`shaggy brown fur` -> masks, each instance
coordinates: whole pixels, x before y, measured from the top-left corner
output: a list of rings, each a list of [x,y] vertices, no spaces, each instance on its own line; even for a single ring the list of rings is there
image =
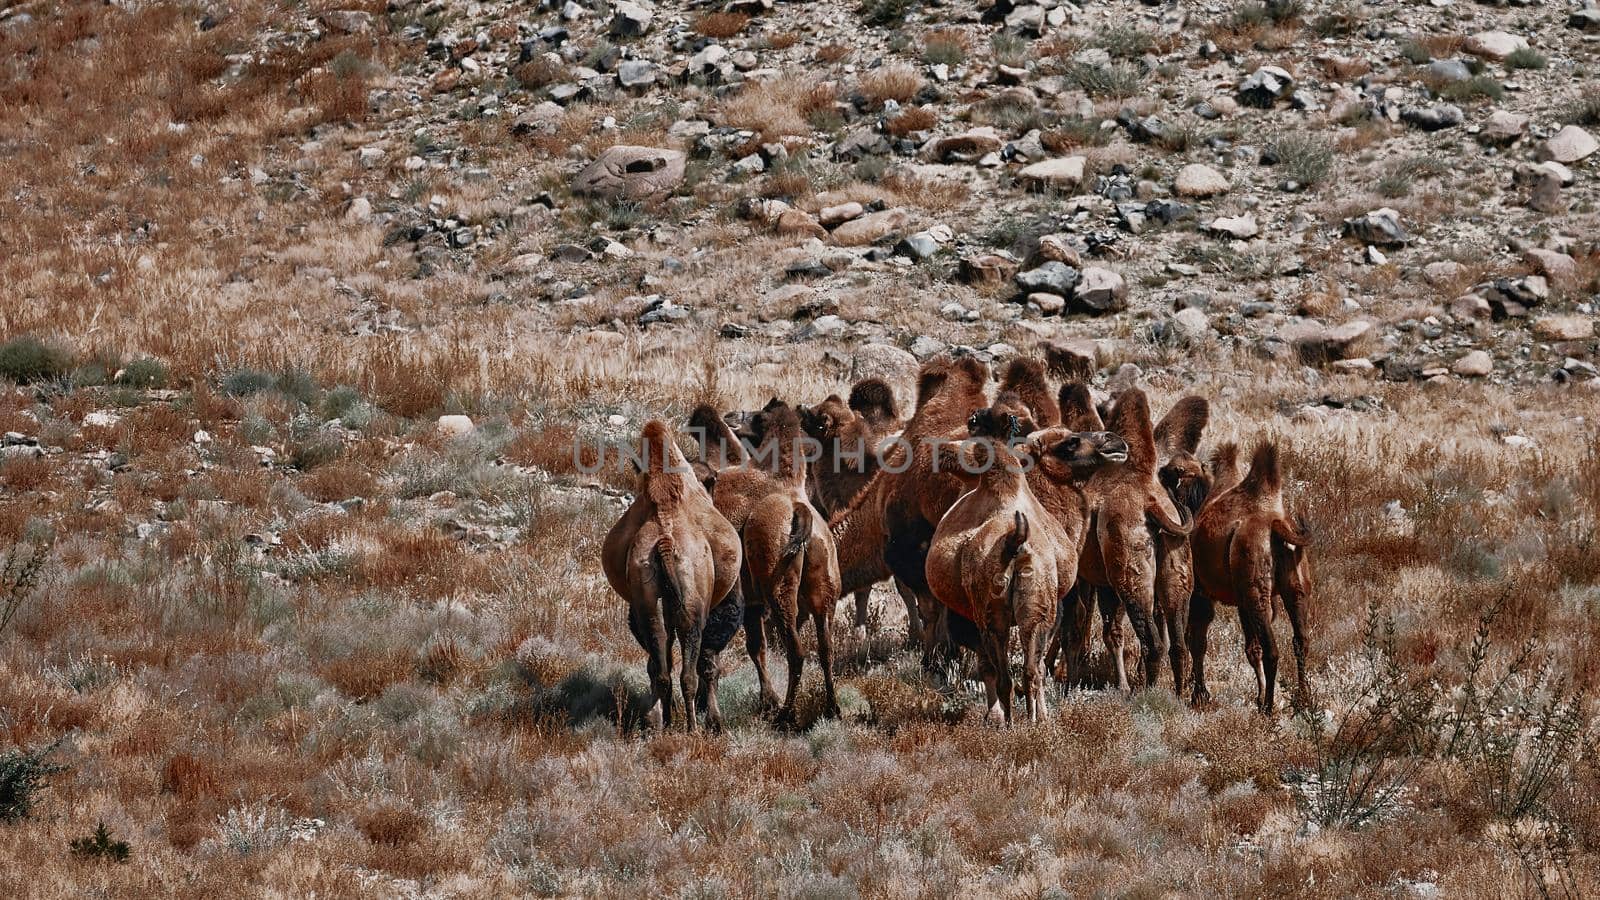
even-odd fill
[[[1044,649],[1061,596],[1075,578],[1083,540],[1086,504],[1075,486],[1094,469],[1126,460],[1127,444],[1111,433],[1080,434],[1053,429],[1035,433],[1027,442],[1013,446],[985,438],[938,448],[940,467],[955,471],[971,487],[942,518],[932,540],[926,566],[930,589],[947,609],[953,637],[977,650],[991,715],[1011,722],[1010,628],[1018,627],[1023,649],[1023,687],[1030,721],[1045,714],[1041,663]],[[985,409],[971,418],[989,423],[1005,414]],[[1012,432],[1015,425],[1003,425],[1000,431]]]
[[[1031,411],[1032,425],[1029,432],[1058,426],[1062,424],[1061,412],[1055,399],[1051,396],[1043,364],[1035,360],[1018,357],[1011,360],[1002,368],[999,389],[1000,394],[1011,392]]]
[[[808,478],[811,501],[828,518],[838,514],[863,490],[880,467],[878,458],[881,442],[900,427],[892,389],[880,379],[866,379],[853,386],[848,405],[835,394],[813,407],[796,407],[804,432],[820,444],[820,458],[812,464]],[[902,588],[901,593],[908,616],[908,643],[917,643],[921,633],[921,623],[914,596]],[[869,586],[855,591],[855,628],[864,635],[868,621],[871,590]]]
[[[918,405],[898,440],[886,453],[885,465],[866,486],[830,523],[840,554],[842,590],[850,594],[893,575],[914,593],[923,620],[925,648],[929,644],[933,614],[941,608],[928,590],[925,573],[926,551],[937,523],[965,489],[959,478],[947,471],[939,471],[934,464],[932,442],[960,435],[970,414],[987,405],[985,390],[989,380],[989,368],[974,358],[941,358],[925,364],[918,378]]]
[[[687,729],[695,729],[697,701],[703,696],[708,728],[719,729],[722,722],[716,694],[717,656],[736,628],[707,629],[708,621],[714,617],[737,619],[739,598],[736,588],[742,554],[736,530],[716,511],[663,422],[649,421],[643,429],[638,457],[645,462],[635,500],[609,532],[602,546],[602,567],[612,588],[629,603],[629,628],[648,655],[648,670],[656,700],[650,719],[670,727],[674,705],[671,681],[673,641],[681,651],[680,681]]]
[[[747,601],[745,624],[747,649],[759,676],[763,707],[778,707],[777,722],[791,723],[804,663],[798,631],[808,619],[815,623],[818,661],[823,673],[827,715],[838,715],[832,668],[830,622],[839,594],[839,569],[832,536],[817,524],[823,521],[807,498],[803,435],[798,417],[788,405],[776,401],[752,418],[751,428],[760,441],[743,464],[721,471],[712,496],[716,507],[738,531],[744,548],[743,591]],[[767,675],[765,635],[762,620],[770,615],[788,661],[788,688],[781,705]]]
[[[1157,620],[1157,544],[1161,533],[1180,539],[1187,536],[1190,527],[1157,479],[1158,453],[1145,394],[1135,387],[1117,397],[1106,426],[1129,442],[1128,464],[1097,471],[1083,488],[1093,509],[1090,536],[1080,563],[1078,601],[1064,618],[1065,633],[1059,639],[1074,657],[1081,659],[1086,646],[1091,598],[1100,600],[1105,640],[1112,653],[1120,689],[1130,688],[1121,648],[1120,613],[1111,597],[1096,589],[1109,589],[1125,611],[1140,642],[1147,686],[1158,680],[1160,656],[1171,648],[1171,632],[1180,626],[1167,627],[1176,617],[1166,610]],[[1181,685],[1186,675],[1181,653],[1170,655],[1175,682]],[[1074,417],[1088,418],[1086,411],[1074,409]],[[1056,674],[1065,676],[1058,658]]]
[[[1042,345],[1046,366],[1050,374],[1064,381],[1086,383],[1093,378],[1095,370],[1094,360],[1090,357],[1058,344],[1047,342]]]
[[[1256,447],[1248,473],[1238,483],[1212,494],[1197,516],[1192,537],[1197,589],[1190,606],[1189,639],[1194,665],[1194,703],[1210,700],[1203,673],[1208,631],[1217,603],[1238,607],[1246,655],[1256,674],[1258,708],[1267,715],[1273,712],[1278,653],[1272,626],[1278,601],[1289,616],[1297,668],[1297,689],[1307,691],[1305,617],[1312,600],[1312,574],[1307,549],[1309,538],[1303,523],[1292,523],[1285,508],[1277,443],[1265,440]]]

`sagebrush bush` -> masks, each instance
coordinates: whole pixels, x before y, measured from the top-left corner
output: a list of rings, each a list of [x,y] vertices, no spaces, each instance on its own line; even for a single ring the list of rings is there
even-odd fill
[[[1323,137],[1310,134],[1289,134],[1269,142],[1268,150],[1277,160],[1277,164],[1288,178],[1306,187],[1317,186],[1326,181],[1332,170],[1335,159],[1335,151],[1333,145]]]
[[[71,358],[67,352],[32,336],[20,336],[0,344],[0,378],[22,384],[63,377],[71,367]]]
[[[1089,96],[1100,98],[1125,99],[1138,93],[1147,77],[1138,66],[1128,63],[1114,62],[1104,66],[1081,63],[1074,64],[1068,71],[1068,77]]]

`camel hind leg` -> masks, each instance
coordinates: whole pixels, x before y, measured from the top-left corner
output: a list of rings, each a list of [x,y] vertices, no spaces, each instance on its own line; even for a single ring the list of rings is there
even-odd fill
[[[1191,597],[1188,610],[1187,639],[1192,668],[1192,682],[1191,705],[1198,706],[1209,704],[1211,697],[1206,683],[1205,670],[1205,658],[1208,647],[1208,633],[1215,614],[1215,606],[1210,598],[1197,591]]]

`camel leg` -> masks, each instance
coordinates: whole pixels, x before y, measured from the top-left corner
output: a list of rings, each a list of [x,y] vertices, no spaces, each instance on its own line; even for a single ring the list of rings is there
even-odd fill
[[[1240,606],[1240,624],[1245,636],[1244,653],[1255,675],[1256,683],[1256,701],[1258,709],[1264,714],[1270,715],[1272,711],[1273,683],[1276,667],[1276,648],[1272,647],[1273,639],[1270,627],[1248,603]]]
[[[1291,588],[1286,588],[1282,593],[1283,604],[1290,621],[1292,632],[1292,647],[1296,662],[1297,690],[1302,700],[1309,697],[1309,689],[1306,658],[1307,646],[1305,631],[1304,610],[1300,593]]]
[[[1125,646],[1125,635],[1122,625],[1122,610],[1117,594],[1109,589],[1103,588],[1094,591],[1101,618],[1103,643],[1107,653],[1114,665],[1119,691],[1126,693],[1131,691],[1126,669]]]
[[[1187,638],[1192,665],[1192,689],[1191,704],[1197,706],[1208,704],[1211,700],[1205,677],[1204,665],[1208,644],[1208,631],[1215,614],[1213,600],[1201,593],[1197,592],[1192,596],[1189,604]]]
[[[776,628],[787,658],[788,668],[788,682],[786,694],[776,720],[780,724],[793,723],[795,715],[795,705],[803,673],[804,653],[799,640],[798,630],[803,621],[798,606],[801,575],[797,564],[783,571],[772,594],[772,611]]]
[[[688,621],[679,631],[680,657],[680,687],[683,693],[686,731],[693,733],[697,725],[696,701],[698,696],[699,682],[698,667],[700,667],[702,622]]]
[[[1193,592],[1192,557],[1185,539],[1160,538],[1156,590],[1157,626],[1165,639],[1172,673],[1174,693],[1181,697],[1187,686],[1189,653],[1186,638],[1189,599]]]
[[[1010,725],[1013,721],[1014,682],[1010,666],[1010,630],[1007,626],[996,629],[991,629],[982,638],[992,660],[991,664],[994,670],[995,691],[1002,716],[1003,724]]]
[[[980,642],[981,646],[978,655],[978,674],[985,687],[985,714],[984,718],[986,723],[1004,717],[999,702],[997,682],[997,668],[991,656],[990,650],[986,642]]]
[[[1023,688],[1026,699],[1027,719],[1032,722],[1042,721],[1046,717],[1045,699],[1042,681],[1042,659],[1045,628],[1036,622],[1022,628],[1020,637],[1024,660],[1023,677]]]
[[[869,616],[871,587],[860,589],[855,594],[855,605],[854,628],[857,633],[857,638],[862,639],[866,637]]]
[[[901,598],[906,610],[908,623],[906,643],[907,649],[912,649],[918,646],[922,638],[924,626],[924,622],[919,609],[916,595],[903,582],[896,578],[893,582],[897,592]]]
[[[706,649],[702,646],[699,664],[700,691],[708,730],[719,733],[722,729],[722,718],[718,701],[717,683],[720,677],[720,670],[717,654]]]
[[[831,718],[839,718],[841,714],[837,701],[832,669],[830,624],[829,617],[820,613],[813,613],[812,617],[815,625],[819,663],[823,676],[825,696],[824,716]]]
[[[650,657],[647,669],[657,703],[650,713],[651,725],[666,729],[671,728],[673,709],[673,690],[671,682],[672,656],[672,636],[668,631],[659,601],[650,612],[646,625],[650,639]]]
[[[780,702],[769,676],[767,665],[765,622],[768,617],[767,606],[752,604],[746,606],[744,614],[744,627],[747,652],[755,667],[758,678],[760,699],[757,707],[762,711],[766,712],[777,709]]]

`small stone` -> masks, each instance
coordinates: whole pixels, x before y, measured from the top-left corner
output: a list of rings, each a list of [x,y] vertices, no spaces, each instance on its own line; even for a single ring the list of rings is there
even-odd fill
[[[945,351],[948,345],[934,338],[923,335],[914,339],[909,348],[911,353],[919,360],[925,360]]]
[[[905,227],[910,217],[903,209],[892,208],[867,214],[842,224],[833,230],[831,237],[836,244],[843,246],[862,246],[871,244]]]
[[[1292,93],[1295,82],[1292,75],[1280,67],[1268,65],[1259,68],[1240,82],[1237,88],[1238,99],[1245,104],[1262,108],[1269,108],[1277,101]]]
[[[631,88],[647,87],[655,83],[657,79],[657,68],[652,62],[641,60],[627,60],[620,63],[617,68],[617,77],[620,85]]]
[[[825,207],[820,210],[818,219],[823,226],[831,228],[856,218],[864,214],[865,210],[862,204],[853,201],[837,205]]]
[[[1126,285],[1121,275],[1114,271],[1103,267],[1091,266],[1083,270],[1080,282],[1077,286],[1073,295],[1074,305],[1096,314],[1114,311],[1125,305]]]
[[[1553,341],[1578,341],[1589,340],[1595,337],[1596,318],[1592,316],[1572,315],[1546,316],[1533,321],[1533,334],[1542,340]]]
[[[436,423],[436,430],[442,435],[448,438],[457,438],[470,434],[474,429],[474,423],[469,416],[461,414],[441,415]]]
[[[780,235],[792,236],[796,235],[823,238],[827,237],[827,231],[805,211],[791,208],[784,211],[779,214],[775,223],[775,229]]]
[[[1247,213],[1241,216],[1225,217],[1218,217],[1206,225],[1207,230],[1232,237],[1236,239],[1248,239],[1256,236],[1261,231],[1253,213]]]
[[[613,5],[613,17],[610,24],[610,34],[617,37],[630,38],[643,36],[653,24],[654,13],[645,7],[630,0],[621,0]]]
[[[632,200],[641,200],[664,196],[676,188],[684,178],[686,159],[684,154],[677,150],[615,144],[603,151],[573,179],[572,186],[574,193]]]
[[[919,363],[916,355],[893,345],[882,343],[867,343],[856,350],[852,358],[852,379],[876,377],[892,381],[909,380],[915,376]]]
[[[1464,115],[1460,107],[1450,104],[1437,104],[1427,107],[1411,107],[1402,111],[1401,117],[1406,123],[1426,131],[1436,131],[1460,125],[1464,120]]]
[[[372,30],[374,23],[372,14],[364,11],[340,9],[323,12],[319,17],[322,23],[331,30],[347,34],[363,34]]]
[[[1471,70],[1465,61],[1458,59],[1439,59],[1430,61],[1427,67],[1428,74],[1433,78],[1445,82],[1462,82],[1471,79]]]
[[[1032,187],[1049,188],[1074,188],[1082,181],[1087,158],[1080,156],[1071,156],[1031,164],[1019,171],[1019,177],[1025,185]]]
[[[928,142],[925,153],[933,162],[949,163],[971,163],[1001,149],[1003,142],[1001,137],[993,128],[985,126],[954,135],[935,138]]]
[[[1026,293],[1043,292],[1058,294],[1064,297],[1070,296],[1081,278],[1078,270],[1062,262],[1051,260],[1035,268],[1018,273],[1015,277],[1016,284]]]
[[[1370,212],[1364,215],[1345,220],[1343,224],[1344,233],[1361,241],[1365,244],[1387,247],[1402,246],[1410,241],[1410,237],[1399,222],[1399,213],[1391,208],[1384,207]]]
[[[1500,61],[1505,59],[1518,50],[1528,48],[1528,42],[1523,38],[1501,31],[1483,31],[1470,36],[1462,46],[1465,51],[1479,57]]]
[[[355,223],[362,223],[370,220],[372,213],[372,204],[366,197],[355,197],[349,204],[344,214],[345,221]]]
[[[1537,154],[1541,160],[1551,160],[1558,163],[1571,164],[1582,160],[1600,149],[1600,143],[1584,129],[1576,125],[1569,125],[1563,128],[1540,147]]]
[[[1567,254],[1549,250],[1535,248],[1524,251],[1523,260],[1537,272],[1555,281],[1569,280],[1577,276],[1576,260]]]
[[[1010,257],[996,254],[982,254],[961,259],[959,274],[962,280],[970,284],[1000,284],[1014,277],[1018,269],[1018,262]]]
[[[1202,164],[1191,164],[1184,167],[1178,174],[1175,181],[1175,189],[1179,196],[1202,198],[1224,193],[1231,189],[1231,184],[1219,171]]]
[[[919,232],[902,239],[896,247],[896,254],[910,257],[919,260],[925,260],[935,255],[940,250],[940,244],[929,232]]]
[[[1173,325],[1177,333],[1183,338],[1185,342],[1191,345],[1201,343],[1211,335],[1212,330],[1206,315],[1202,308],[1190,306],[1179,310],[1172,318]]]
[[[1456,376],[1479,378],[1489,376],[1493,371],[1493,360],[1488,352],[1481,350],[1474,350],[1457,359],[1449,368]]]
[[[1043,315],[1059,315],[1064,311],[1066,304],[1066,299],[1058,294],[1046,292],[1029,293],[1026,299],[1028,303],[1037,307]]]
[[[1504,147],[1513,144],[1524,136],[1528,128],[1529,120],[1528,116],[1497,110],[1491,114],[1476,137],[1479,142],[1487,145]]]

